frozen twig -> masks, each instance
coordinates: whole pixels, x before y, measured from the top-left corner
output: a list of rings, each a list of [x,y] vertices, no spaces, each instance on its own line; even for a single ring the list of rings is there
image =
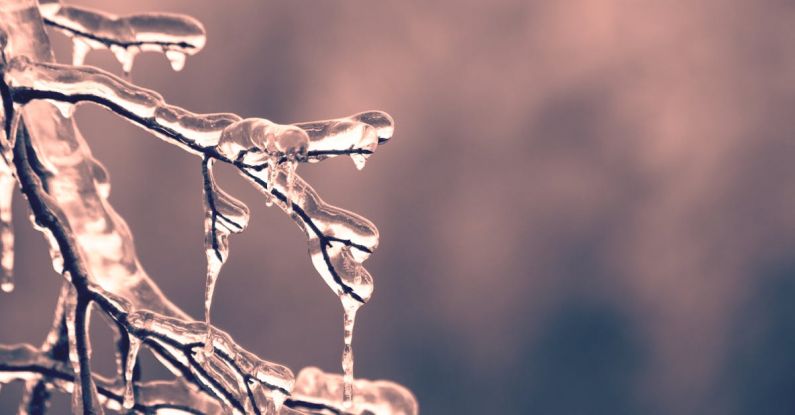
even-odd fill
[[[234,165],[240,173],[268,196],[275,198],[308,235],[313,263],[330,287],[340,296],[346,296],[360,303],[365,303],[371,294],[372,280],[360,264],[377,246],[378,234],[374,225],[362,217],[327,204],[296,174],[290,175],[283,166],[302,161],[313,162],[340,155],[352,156],[358,165],[379,146],[390,138],[394,129],[391,117],[380,111],[365,112],[341,119],[289,125],[278,125],[262,119],[243,119],[233,114],[195,114],[165,103],[159,94],[130,84],[98,68],[32,62],[26,59],[16,59],[9,64],[5,76],[13,102],[19,106],[35,100],[46,100],[58,103],[63,108],[84,102],[99,104],[126,118],[169,142],[195,154]],[[301,147],[302,138],[307,144]]]
[[[378,245],[378,230],[364,218],[325,203],[296,172],[297,164],[342,155],[350,156],[360,170],[378,145],[387,141],[393,134],[393,120],[384,112],[372,111],[334,120],[284,125],[259,118],[243,119],[235,114],[195,114],[165,103],[160,94],[135,86],[98,69],[54,64],[43,22],[62,31],[75,40],[74,64],[81,64],[87,50],[104,46],[114,52],[128,73],[136,52],[150,50],[163,51],[177,71],[183,66],[185,55],[197,52],[204,44],[204,29],[193,19],[177,15],[147,14],[120,17],[48,1],[40,6],[33,0],[0,0],[0,47],[4,48],[0,70],[3,126],[0,142],[5,169],[0,176],[0,234],[6,283],[13,265],[7,254],[13,253],[8,205],[15,180],[30,204],[34,226],[47,236],[54,269],[65,279],[50,333],[42,348],[0,346],[0,384],[19,378],[27,382],[19,413],[45,413],[51,387],[72,393],[74,412],[102,413],[103,408],[149,413],[158,412],[217,413],[221,410],[249,414],[341,413],[416,414],[416,404],[408,391],[388,382],[353,381],[351,343],[355,311],[371,297],[373,280],[361,264]],[[260,359],[235,343],[230,336],[209,324],[212,288],[228,252],[228,236],[246,229],[248,208],[218,187],[211,171],[216,160],[230,164],[266,196],[266,204],[277,203],[306,233],[312,262],[329,287],[341,298],[345,311],[344,378],[312,370],[300,372],[298,394],[290,397],[295,380],[289,368]],[[195,322],[164,296],[138,263],[127,226],[106,201],[111,188],[105,168],[94,158],[70,118],[75,104],[91,102],[105,107],[167,141],[201,157],[204,194],[208,284],[204,322]],[[117,331],[118,378],[114,383],[92,373],[87,326],[93,305]],[[169,382],[141,382],[136,367],[140,346],[146,346],[178,378]],[[364,392],[354,398],[353,389]]]
[[[169,60],[173,69],[179,71],[184,67],[186,55],[192,55],[200,51],[205,43],[205,30],[199,22],[189,16],[160,13],[156,14],[150,13],[126,16],[118,16],[86,8],[64,5],[56,2],[41,4],[40,9],[44,23],[62,32],[73,39],[73,65],[82,65],[86,55],[92,49],[107,48],[113,52],[121,64],[125,73],[129,73],[132,69],[135,56],[140,52],[149,51],[163,52]]]

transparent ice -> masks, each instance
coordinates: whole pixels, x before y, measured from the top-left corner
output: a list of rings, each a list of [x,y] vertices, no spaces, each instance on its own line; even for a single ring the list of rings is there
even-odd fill
[[[150,13],[123,16],[62,4],[58,1],[0,0],[0,42],[2,49],[3,132],[0,141],[0,287],[4,292],[13,289],[13,230],[11,226],[11,198],[17,184],[31,206],[31,223],[47,238],[54,270],[65,278],[51,329],[43,345],[0,346],[0,385],[16,380],[26,381],[20,412],[26,413],[47,403],[40,391],[54,388],[71,393],[74,413],[103,413],[104,409],[150,413],[197,413],[294,414],[298,413],[417,414],[417,404],[409,391],[390,382],[355,380],[352,344],[356,313],[371,298],[374,280],[362,264],[378,246],[378,230],[367,219],[326,203],[298,173],[299,165],[347,155],[360,170],[378,146],[392,138],[394,120],[382,111],[368,111],[337,119],[293,124],[279,124],[263,118],[246,118],[227,113],[198,114],[167,104],[160,94],[137,86],[97,68],[83,65],[88,51],[107,48],[118,59],[128,80],[137,53],[151,51],[163,53],[174,70],[182,70],[187,57],[205,46],[204,28],[194,19],[178,15]],[[289,368],[257,357],[236,344],[226,332],[211,325],[212,296],[223,265],[229,255],[229,238],[247,228],[250,210],[216,183],[212,169],[217,162],[228,163],[265,196],[264,204],[278,206],[305,232],[311,263],[343,305],[342,375],[326,374],[312,368],[302,370],[297,381]],[[86,103],[103,106],[162,139],[200,157],[202,173],[206,264],[205,320],[197,322],[168,300],[140,264],[127,225],[107,201],[111,190],[108,172],[90,151],[71,118],[76,105]],[[93,310],[108,317],[117,331],[118,379],[110,381],[92,372],[88,326]],[[176,377],[170,381],[142,382],[135,377],[140,348],[148,348]],[[73,39],[73,65],[54,63],[44,25]]]

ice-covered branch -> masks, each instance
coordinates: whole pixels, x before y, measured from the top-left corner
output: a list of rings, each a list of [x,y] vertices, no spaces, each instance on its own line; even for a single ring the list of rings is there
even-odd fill
[[[136,386],[137,394],[135,405],[124,408],[124,387],[95,373],[94,379],[100,401],[105,408],[117,411],[127,409],[142,413],[168,412],[192,414],[213,414],[222,412],[221,408],[214,400],[209,400],[182,380],[137,382]],[[10,346],[0,346],[0,380],[3,384],[17,379],[29,382],[39,380],[48,388],[55,388],[67,393],[73,393],[75,376],[69,365],[49,357],[33,346],[22,344]],[[345,414],[338,393],[343,384],[340,375],[326,374],[316,368],[309,367],[302,370],[299,374],[294,394],[285,401],[280,414]],[[417,407],[411,393],[399,385],[386,381],[356,380],[356,387],[360,394],[357,398],[357,407],[361,409],[361,414],[374,414],[387,413],[395,415],[417,415]]]
[[[40,9],[44,23],[58,30],[73,39],[73,65],[82,65],[88,52],[93,49],[106,48],[112,51],[122,65],[124,73],[130,73],[134,59],[138,53],[148,51],[163,52],[169,60],[173,69],[179,71],[184,67],[186,56],[195,54],[203,48],[206,40],[205,31],[201,23],[188,16],[162,13],[148,13],[125,16],[116,16],[108,13],[75,6],[62,5],[58,2],[41,4]]]
[[[21,413],[44,413],[49,388],[56,387],[73,393],[74,411],[101,414],[103,406],[114,410],[215,413],[221,410],[247,414],[276,413],[353,413],[416,414],[416,405],[409,392],[376,382],[353,381],[352,335],[356,311],[372,294],[372,279],[361,264],[378,245],[378,230],[364,218],[325,203],[295,171],[298,164],[347,154],[360,170],[378,145],[392,137],[393,119],[377,110],[334,120],[285,125],[258,118],[243,119],[235,114],[195,114],[165,103],[160,94],[131,85],[98,69],[53,64],[43,21],[76,40],[74,58],[81,62],[89,48],[108,47],[129,71],[135,54],[142,50],[163,50],[176,70],[182,67],[185,55],[197,52],[204,44],[204,30],[198,22],[181,16],[154,14],[120,17],[47,1],[39,7],[34,0],[0,0],[0,35],[9,34],[9,48],[1,38],[0,87],[3,102],[2,157],[7,168],[0,177],[0,238],[4,271],[12,269],[9,196],[15,177],[31,208],[34,226],[47,237],[54,268],[66,281],[48,339],[27,364],[19,365],[14,354],[31,352],[27,348],[0,349],[0,384],[16,378],[27,380]],[[249,210],[215,183],[211,167],[218,161],[231,164],[272,202],[286,212],[306,232],[312,262],[329,287],[341,298],[345,311],[344,377],[302,370],[300,393],[290,397],[294,381],[292,372],[283,366],[260,359],[236,344],[228,335],[210,325],[210,302],[216,277],[228,254],[228,237],[245,229]],[[195,322],[164,296],[138,263],[129,230],[107,201],[111,186],[105,168],[94,158],[70,118],[74,105],[89,101],[105,107],[167,141],[201,157],[208,269],[205,322]],[[118,331],[118,380],[112,383],[91,373],[87,324],[94,305]],[[155,385],[137,380],[136,364],[141,346],[146,346],[178,379]],[[8,289],[10,273],[1,281]]]
[[[42,381],[40,391],[52,387],[67,393],[73,393],[76,378],[70,366],[61,361],[50,358],[32,345],[0,346],[0,380],[4,383],[19,380],[30,382]],[[152,413],[169,410],[179,413],[200,414],[219,413],[222,409],[212,400],[203,399],[202,395],[191,389],[182,381],[161,381],[141,382],[137,384],[138,397],[133,407],[127,409],[142,413]],[[94,373],[94,382],[97,386],[98,397],[104,407],[117,411],[123,410],[123,387]]]
[[[60,254],[64,276],[71,282],[70,291],[63,305],[70,347],[69,361],[79,380],[74,387],[75,409],[98,414],[101,408],[91,376],[86,328],[89,301],[93,302],[125,329],[129,335],[146,342],[157,354],[170,363],[176,372],[204,387],[214,396],[243,413],[248,413],[247,407],[267,405],[277,408],[292,387],[292,372],[282,366],[263,361],[239,347],[225,333],[213,333],[215,353],[211,359],[199,363],[193,356],[197,350],[203,348],[207,327],[202,323],[195,323],[146,311],[131,312],[132,305],[126,300],[115,297],[91,282],[75,243],[74,235],[44,190],[41,179],[32,166],[28,153],[32,150],[24,126],[14,145],[14,165],[21,189],[28,199],[36,221],[40,227],[51,234]],[[252,381],[254,386],[247,384],[243,390],[237,380]],[[267,389],[267,392],[254,393],[255,390]],[[134,361],[127,358],[127,365]],[[263,384],[265,388],[255,388]]]
[[[75,384],[74,395],[79,401],[75,407],[98,411],[99,405],[91,392],[95,389],[91,380],[85,331],[85,317],[88,301],[92,301],[121,326],[130,337],[131,343],[144,342],[184,377],[205,388],[214,396],[242,413],[253,412],[246,408],[271,408],[276,411],[292,388],[293,377],[288,368],[261,360],[239,347],[223,332],[214,332],[212,338],[215,353],[208,359],[200,362],[195,356],[205,345],[207,327],[202,323],[191,322],[146,311],[132,311],[132,306],[127,300],[116,297],[91,282],[74,245],[70,230],[47,203],[48,199],[28,158],[29,144],[25,134],[19,134],[14,151],[14,162],[23,193],[29,198],[37,222],[52,233],[63,258],[63,270],[76,292],[65,300],[64,308],[75,313],[66,317],[70,346],[70,362],[80,381]],[[130,347],[131,358],[126,359],[127,371],[131,371],[138,347]]]
[[[263,119],[243,119],[233,114],[195,114],[178,107],[166,104],[159,94],[130,84],[97,68],[38,63],[22,58],[13,60],[6,70],[5,77],[14,103],[20,105],[36,100],[46,100],[56,103],[67,115],[71,110],[71,106],[83,102],[91,102],[101,105],[130,120],[160,137],[193,153],[231,164],[268,196],[275,198],[307,234],[313,263],[328,285],[339,295],[360,303],[366,302],[372,291],[372,279],[361,264],[377,247],[378,235],[375,226],[362,217],[327,204],[296,174],[290,174],[291,164],[303,161],[314,162],[339,155],[350,155],[360,167],[379,144],[387,141],[393,133],[393,121],[385,112],[371,111],[340,119],[290,125],[279,125]]]

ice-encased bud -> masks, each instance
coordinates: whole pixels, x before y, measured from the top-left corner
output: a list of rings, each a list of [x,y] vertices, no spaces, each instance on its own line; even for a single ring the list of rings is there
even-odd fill
[[[238,160],[250,165],[259,165],[277,159],[286,158],[292,160],[305,160],[309,144],[309,138],[304,130],[294,126],[276,124],[264,119],[256,118],[249,118],[234,123],[223,129],[217,148],[220,153],[232,160]]]

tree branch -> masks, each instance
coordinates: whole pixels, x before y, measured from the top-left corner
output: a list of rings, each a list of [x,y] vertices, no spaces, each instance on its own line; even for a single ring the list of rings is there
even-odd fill
[[[35,226],[47,236],[55,270],[67,279],[49,337],[39,351],[28,346],[0,347],[0,384],[17,378],[27,381],[21,412],[42,413],[46,410],[48,390],[53,386],[72,393],[77,411],[101,414],[103,406],[115,410],[132,407],[133,411],[149,413],[163,409],[195,413],[217,413],[221,407],[248,414],[276,413],[285,402],[283,413],[343,413],[338,401],[304,387],[298,395],[289,398],[295,378],[287,367],[264,361],[235,344],[228,334],[193,320],[166,299],[138,263],[127,226],[106,201],[110,187],[103,166],[93,158],[70,117],[73,104],[88,102],[99,104],[172,143],[203,157],[207,205],[211,214],[213,253],[222,255],[223,232],[245,228],[223,209],[230,201],[213,185],[210,167],[215,159],[232,165],[282,209],[306,232],[312,262],[330,288],[339,295],[347,309],[367,302],[372,292],[372,279],[361,264],[378,245],[378,230],[364,218],[325,203],[294,171],[298,162],[315,162],[345,154],[361,169],[374,150],[392,136],[394,121],[385,113],[372,111],[334,120],[284,125],[257,118],[244,119],[234,114],[195,114],[165,103],[159,94],[134,86],[95,68],[51,64],[52,55],[35,0],[25,0],[0,9],[0,35],[8,34],[13,47],[3,49],[0,76],[4,121],[3,156],[30,205]],[[139,50],[163,50],[177,71],[183,66],[185,54],[194,53],[204,45],[204,29],[190,18],[153,14],[119,17],[48,1],[40,7],[46,22],[76,40],[74,60],[81,62],[89,48],[109,47],[128,71]],[[119,370],[126,383],[112,382],[91,373],[87,326],[92,303],[118,327]],[[142,342],[179,378],[172,382],[141,382],[129,375]],[[301,371],[311,376],[310,383],[340,380],[321,373]],[[370,413],[373,403],[361,402],[362,414]],[[371,396],[370,384],[356,383]],[[378,398],[382,408],[390,398]],[[133,403],[129,390],[135,388]]]
[[[262,192],[282,202],[281,206],[307,234],[313,264],[332,290],[340,296],[346,296],[360,303],[367,302],[372,292],[372,279],[361,264],[377,247],[378,233],[374,225],[362,217],[327,204],[296,174],[293,178],[280,171],[278,165],[289,164],[292,160],[315,162],[339,155],[366,157],[381,143],[387,142],[394,130],[392,119],[383,112],[371,111],[340,119],[281,126],[259,119],[254,127],[252,119],[244,120],[233,114],[193,114],[181,108],[166,104],[158,93],[137,87],[99,69],[32,62],[23,58],[10,62],[5,75],[13,102],[21,105],[36,100],[46,100],[69,104],[90,102],[101,105],[166,140],[192,153],[233,165]],[[297,154],[278,150],[279,145],[296,138],[296,128],[304,135],[307,142],[305,149]]]

